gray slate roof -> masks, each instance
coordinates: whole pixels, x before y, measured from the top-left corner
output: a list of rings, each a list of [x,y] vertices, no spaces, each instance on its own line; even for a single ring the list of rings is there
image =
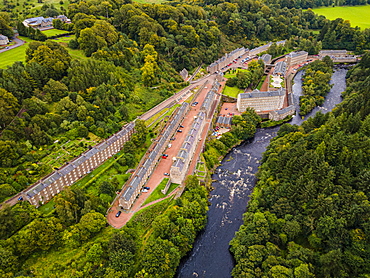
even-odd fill
[[[280,90],[274,91],[262,92],[257,89],[251,92],[243,93],[239,94],[239,95],[241,99],[252,98],[268,97],[283,96],[285,93],[285,89],[283,88],[278,89]]]
[[[292,52],[287,55],[288,56],[292,58],[297,57],[302,55],[306,55],[309,53],[305,51],[299,51],[297,52]]]
[[[94,155],[98,153],[106,148],[115,142],[125,134],[129,132],[130,130],[134,128],[134,124],[132,122],[123,129],[111,137],[105,142],[99,144],[95,146],[91,149],[84,153],[80,156],[69,162],[58,170],[53,172],[53,173],[46,177],[38,183],[37,183],[31,188],[25,192],[28,197],[32,197],[42,191],[46,187],[50,185],[58,179],[64,177],[72,171],[77,167],[89,159]]]
[[[148,175],[149,168],[160,153],[162,147],[170,136],[175,127],[179,124],[179,121],[185,112],[189,105],[188,103],[183,103],[176,114],[174,116],[159,140],[149,155],[147,159],[139,169],[134,174],[134,178],[129,182],[128,186],[124,189],[124,193],[120,196],[126,201],[129,201],[132,196],[136,192],[137,188],[141,183],[144,178]]]
[[[287,65],[284,61],[283,61],[276,63],[276,65],[274,69],[274,74],[282,74],[284,75],[286,71]]]

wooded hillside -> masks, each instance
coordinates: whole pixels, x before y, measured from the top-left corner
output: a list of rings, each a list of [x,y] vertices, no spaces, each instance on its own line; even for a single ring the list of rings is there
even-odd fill
[[[244,216],[244,223],[231,243],[231,250],[235,256],[237,263],[233,271],[234,277],[364,277],[370,272],[369,264],[370,252],[369,246],[370,230],[369,222],[370,210],[369,198],[370,194],[370,174],[369,169],[370,155],[370,107],[370,91],[368,85],[370,81],[370,55],[366,54],[360,64],[353,68],[348,75],[348,85],[343,102],[330,113],[324,115],[320,113],[304,122],[300,127],[287,124],[282,126],[276,138],[271,143],[264,155],[263,162],[258,175],[259,180]]]

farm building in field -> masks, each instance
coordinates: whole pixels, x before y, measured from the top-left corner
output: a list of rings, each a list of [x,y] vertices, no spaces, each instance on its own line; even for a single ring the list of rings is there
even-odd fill
[[[71,21],[68,17],[67,19],[67,16],[63,15],[59,15],[55,18],[58,19],[65,23],[71,23]]]
[[[6,45],[10,42],[9,41],[8,37],[0,34],[0,45]]]
[[[36,17],[34,18],[30,18],[26,19],[22,22],[24,26],[29,27],[36,29],[44,28],[53,27],[53,19],[55,18],[50,17],[48,18],[40,17]],[[64,15],[59,15],[54,19],[58,19],[65,23],[71,23],[71,20]]]
[[[54,26],[52,24],[53,18],[49,17],[49,18],[40,17],[36,17],[34,18],[30,18],[26,19],[22,22],[24,26],[29,27],[33,27],[31,28],[37,29],[50,27]]]

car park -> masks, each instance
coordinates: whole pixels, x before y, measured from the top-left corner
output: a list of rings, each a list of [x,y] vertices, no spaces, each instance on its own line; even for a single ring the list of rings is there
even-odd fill
[[[118,211],[115,216],[118,217],[121,215],[122,211]]]

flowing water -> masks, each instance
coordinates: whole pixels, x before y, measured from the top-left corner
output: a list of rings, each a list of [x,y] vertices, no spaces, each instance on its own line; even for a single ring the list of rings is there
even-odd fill
[[[208,213],[208,222],[205,229],[196,239],[193,249],[187,257],[183,259],[177,273],[177,278],[205,277],[214,278],[227,278],[231,277],[231,272],[234,266],[234,261],[232,255],[229,251],[229,243],[242,223],[242,216],[245,210],[256,181],[255,175],[258,169],[262,155],[272,138],[275,137],[279,127],[258,129],[254,138],[249,142],[245,142],[234,148],[226,155],[221,164],[212,176],[214,189],[210,194],[210,205]],[[319,111],[325,113],[332,110],[341,100],[341,93],[346,89],[345,77],[347,70],[343,69],[337,68],[333,74],[331,82],[333,86],[331,90],[328,94],[322,107],[316,107],[310,114],[306,115],[305,119],[312,116]],[[293,90],[295,102],[297,105],[302,92],[301,88],[302,82],[302,72],[298,72],[294,79]],[[290,123],[299,125],[304,121],[298,114],[298,108],[297,113]]]

